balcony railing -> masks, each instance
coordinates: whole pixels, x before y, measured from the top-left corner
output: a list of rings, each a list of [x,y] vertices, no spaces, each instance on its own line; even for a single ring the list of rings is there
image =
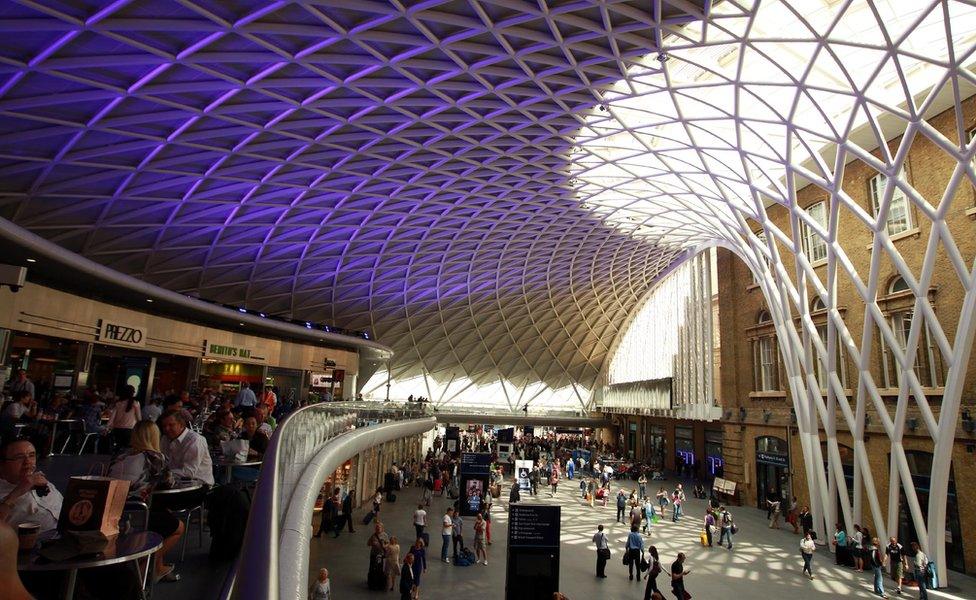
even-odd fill
[[[436,426],[433,418],[413,418],[409,415],[385,415],[386,422],[357,428],[356,423],[362,419],[351,402],[311,404],[294,412],[280,424],[269,443],[253,498],[240,557],[225,587],[223,597],[250,600],[302,599],[306,597],[309,562],[309,540],[311,536],[311,517],[318,494],[326,478],[344,462],[370,447],[389,441],[425,432]]]

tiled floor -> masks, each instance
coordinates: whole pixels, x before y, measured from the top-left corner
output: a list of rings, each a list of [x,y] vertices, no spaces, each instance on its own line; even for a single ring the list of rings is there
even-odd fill
[[[691,573],[687,578],[687,590],[696,598],[768,598],[797,600],[845,597],[874,597],[868,573],[859,574],[833,564],[833,556],[822,551],[814,558],[815,581],[801,576],[802,563],[798,549],[799,537],[785,530],[768,530],[764,512],[750,507],[733,508],[739,530],[732,553],[724,548],[705,548],[698,541],[704,501],[691,500],[687,504],[686,517],[676,524],[667,519],[656,526],[646,543],[656,544],[666,570],[679,550],[685,552]],[[579,499],[577,487],[562,484],[555,499],[546,492],[523,501],[562,504],[560,587],[573,600],[643,598],[644,584],[629,581],[620,559],[628,528],[614,522],[615,510],[613,506],[591,508]],[[456,600],[460,598],[497,599],[503,597],[507,530],[506,500],[495,504],[492,529],[494,543],[490,548],[489,566],[456,567],[438,561],[441,543],[438,529],[432,530],[429,570],[423,577],[421,595],[425,600]],[[330,537],[311,540],[312,576],[321,565],[330,569],[334,597],[344,600],[359,598],[396,597],[395,593],[370,592],[365,585],[368,556],[366,542],[372,527],[360,526],[361,511],[356,511],[356,534],[343,533],[337,540]],[[413,539],[411,516],[419,496],[419,489],[401,490],[397,503],[383,505],[381,517],[389,532],[403,540]],[[600,522],[607,526],[613,545],[613,557],[607,569],[608,579],[595,579],[595,552],[590,539]],[[932,598],[976,599],[976,579],[952,573],[952,587],[930,593]],[[429,511],[435,523],[442,516],[449,500],[436,497]],[[658,583],[671,599],[667,577],[662,573]],[[901,597],[916,598],[918,592],[912,591]],[[465,520],[466,533],[471,536],[471,524]],[[892,582],[885,581],[890,592]],[[400,542],[405,549],[409,542]]]

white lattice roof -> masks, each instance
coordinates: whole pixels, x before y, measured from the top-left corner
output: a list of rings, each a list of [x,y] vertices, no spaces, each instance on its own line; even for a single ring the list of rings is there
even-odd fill
[[[691,2],[685,0],[613,1],[244,2],[135,0],[107,3],[66,0],[0,4],[0,215],[73,251],[163,287],[264,312],[370,330],[374,338],[395,348],[394,378],[427,377],[458,392],[499,384],[512,405],[530,389],[570,390],[568,401],[588,397],[623,322],[659,275],[690,248],[718,242],[762,253],[748,242],[744,218],[764,219],[763,201],[791,204],[784,177],[799,172],[816,182],[831,177],[818,152],[882,115],[904,119],[920,113],[911,98],[928,87],[971,83],[973,17],[970,3],[818,0]]]

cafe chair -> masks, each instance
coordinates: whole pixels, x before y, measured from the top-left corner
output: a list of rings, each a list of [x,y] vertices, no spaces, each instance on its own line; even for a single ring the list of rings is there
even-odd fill
[[[146,502],[135,500],[127,500],[124,506],[123,516],[129,516],[130,531],[145,531],[148,529],[149,515],[149,507]],[[141,518],[141,528],[137,529],[132,525],[132,518],[134,515]]]
[[[96,440],[94,444],[95,449],[97,452],[97,438],[99,434],[96,432],[89,432],[86,427],[84,421],[76,421],[70,423],[65,441],[61,449],[60,454],[64,454],[68,446],[72,439],[82,438],[77,454],[81,456],[90,438],[94,436]]]
[[[204,506],[203,500],[199,505],[189,508],[171,511],[174,516],[183,521],[184,527],[184,533],[181,542],[180,562],[184,562],[187,542],[189,536],[190,524],[194,513],[197,513],[199,518],[198,525],[198,547],[203,548]]]

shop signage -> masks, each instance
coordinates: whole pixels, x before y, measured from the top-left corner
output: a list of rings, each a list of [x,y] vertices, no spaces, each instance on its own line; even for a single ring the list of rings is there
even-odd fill
[[[762,452],[757,452],[756,457],[757,462],[763,464],[767,464],[779,467],[788,467],[788,456],[783,454],[777,454]]]
[[[146,329],[110,321],[103,319],[99,319],[96,336],[96,341],[117,345],[137,347],[146,347]]]
[[[205,343],[205,356],[210,357],[226,359],[236,359],[256,361],[264,361],[263,357],[256,356],[250,348],[209,343]]]

